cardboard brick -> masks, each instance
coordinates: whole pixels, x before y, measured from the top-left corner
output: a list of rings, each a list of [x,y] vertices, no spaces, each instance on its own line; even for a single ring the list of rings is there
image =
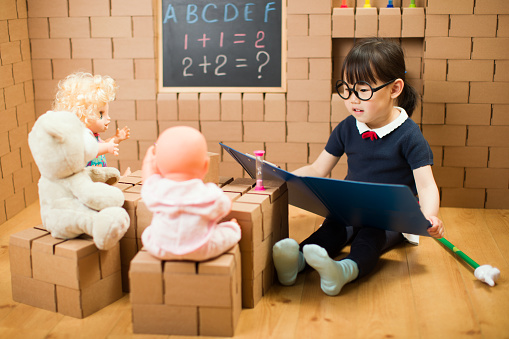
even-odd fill
[[[305,14],[298,14],[294,15],[290,13],[287,17],[288,36],[308,36],[309,24],[309,15]]]
[[[262,93],[244,93],[242,99],[242,103],[243,121],[263,121],[264,114],[263,95]]]
[[[288,122],[287,125],[288,132],[287,141],[290,142],[324,142],[328,137],[330,133],[330,124],[328,123],[297,122]]]
[[[71,17],[78,16],[88,17],[99,16],[110,16],[110,8],[109,4],[103,1],[99,0],[69,0],[69,14]]]
[[[171,120],[176,121],[178,118],[178,116],[177,93],[157,93],[157,120]]]
[[[56,17],[49,17],[50,38],[90,38],[90,22],[88,18]]]
[[[122,90],[118,94],[117,99],[124,100],[151,100],[156,99],[156,83],[151,79],[136,79],[132,80],[126,79],[121,79],[116,82]],[[132,130],[136,130],[131,126],[130,126]],[[140,137],[140,139],[147,139],[149,138],[144,138]],[[140,126],[136,126],[141,130]]]
[[[330,100],[331,92],[331,88],[330,81],[326,80],[288,80],[288,87],[287,100],[291,101]]]
[[[309,14],[309,36],[326,36],[331,37],[332,26],[331,18],[331,14]]]
[[[289,58],[308,58],[312,57],[319,58],[325,57],[330,59],[332,50],[332,43],[330,37],[326,36],[288,36],[288,47],[287,54]]]
[[[163,279],[162,272],[163,266],[162,262],[145,251],[139,251],[131,262],[129,271],[130,291],[130,300],[132,304],[163,304]]]
[[[472,14],[474,6],[474,0],[450,0],[446,1],[440,0],[428,0],[426,10],[427,8],[427,14]]]
[[[330,123],[331,115],[331,101],[309,101],[309,113],[308,122],[323,122]]]
[[[154,39],[149,37],[139,37],[117,38],[113,37],[113,45],[114,57],[119,59],[126,58],[154,58]]]
[[[242,291],[243,289],[242,298],[242,304],[243,308],[254,308],[258,303],[261,299],[263,295],[263,287],[262,272],[253,280],[243,279],[242,282]]]
[[[199,117],[199,108],[198,93],[180,93],[178,96],[178,104],[179,120],[197,120]]]
[[[445,123],[453,125],[490,125],[491,117],[492,113],[492,109],[490,104],[447,104],[447,113]]]
[[[494,147],[490,147],[489,150],[489,158],[488,167],[491,168],[509,168],[509,148]]]
[[[307,163],[308,153],[308,147],[307,143],[266,143],[266,149],[267,155],[266,160],[276,164],[280,165],[287,162],[300,163]]]
[[[509,37],[509,15],[499,15],[498,18],[498,24],[497,33],[497,37]]]
[[[139,200],[136,210],[136,238],[141,239],[141,236],[144,230],[151,224],[152,220],[153,214],[148,208],[143,200]]]
[[[509,204],[509,189],[487,189],[486,192],[486,201],[485,208],[500,209],[506,209]]]
[[[68,8],[67,1],[63,0],[54,0],[56,1],[49,0],[45,0],[39,1],[34,0],[30,1],[27,7],[29,17],[63,17],[67,16]]]
[[[509,186],[509,169],[489,168],[466,168],[465,183],[465,188],[484,188],[507,189]]]
[[[445,118],[445,104],[441,103],[423,103],[422,108],[422,124],[444,124]]]
[[[486,59],[490,60],[497,59],[507,59],[509,54],[509,38],[477,38],[473,37],[472,40],[472,59]]]
[[[153,15],[153,10],[152,1],[148,0],[111,0],[111,12],[112,16],[149,16]]]
[[[434,15],[427,12],[425,18],[425,37],[441,37],[448,36],[449,26],[449,15]]]
[[[238,141],[242,141],[243,138],[242,133],[242,121],[201,121],[201,131],[205,137],[209,141],[220,141],[225,142]]]
[[[492,81],[495,69],[493,60],[451,60],[448,62],[447,81]]]
[[[441,203],[441,207],[451,207],[474,208],[484,208],[485,202],[485,189],[473,188],[442,188]]]
[[[402,19],[402,28],[401,37],[424,37],[425,23],[425,17],[424,8],[420,7],[414,8],[403,8]]]
[[[75,289],[85,288],[100,280],[99,256],[97,250],[93,253],[89,253],[94,250],[90,245],[95,246],[91,240],[77,239],[72,239],[64,242],[63,240],[53,238],[49,235],[33,241],[32,250],[33,278],[50,283]]]
[[[96,312],[122,297],[121,280],[121,274],[119,270],[118,272],[98,281],[89,287],[79,290],[74,289],[62,286],[56,286],[57,300],[57,308],[59,313],[77,318],[84,318]]]
[[[136,17],[132,17],[133,23],[133,36],[136,37],[154,37],[154,19],[152,16],[144,17],[138,17],[134,16]]]
[[[444,147],[444,166],[457,167],[477,167],[486,168],[488,163],[488,147]]]
[[[508,93],[509,89],[509,82],[472,82],[470,85],[470,95],[469,102],[474,103],[509,104],[509,97],[498,94],[501,93]]]
[[[432,168],[435,179],[438,187],[457,188],[461,188],[463,187],[465,172],[463,167],[445,167],[433,166]]]
[[[32,228],[30,228],[11,235],[9,239],[9,253],[11,265],[10,266],[11,274],[32,278],[31,246],[33,241],[41,237],[48,235],[48,232],[43,230]]]
[[[319,0],[312,2],[305,0],[293,0],[288,3],[287,10],[289,14],[331,14],[331,0]]]
[[[468,135],[467,146],[477,146],[500,147],[507,147],[507,141],[505,139],[509,132],[509,126],[468,126]]]
[[[111,39],[101,38],[71,38],[72,54],[73,58],[97,58],[108,59],[112,58],[112,44]]]
[[[208,152],[209,159],[210,159],[208,171],[203,179],[203,182],[207,183],[209,182],[217,184],[219,184],[219,171],[220,155],[217,153]]]
[[[497,30],[497,15],[478,15],[450,15],[450,25],[449,36],[464,37],[495,37]]]
[[[221,120],[226,121],[242,121],[242,101],[240,93],[221,93]]]
[[[249,121],[245,121],[243,125],[244,125],[244,141],[252,142],[255,141],[267,141],[272,142],[285,141],[286,135],[286,126],[284,122],[271,122],[263,121],[259,122]]]
[[[155,81],[156,77],[156,63],[154,59],[144,58],[139,58],[141,59],[136,59],[134,60],[135,72],[135,79],[142,79],[151,80]]]
[[[353,37],[355,30],[355,21],[354,8],[340,8],[334,7],[332,15],[332,38],[349,37]]]
[[[462,82],[458,81],[453,82],[451,81],[424,81],[424,93],[423,102],[446,103],[465,103],[469,102],[469,94],[470,92],[470,102],[476,102],[472,100],[472,93],[471,93],[469,83],[465,81]],[[485,84],[484,82],[474,83],[477,84]],[[483,98],[481,102],[486,101]]]
[[[287,108],[287,112],[288,112],[286,120],[289,121],[298,121],[303,122],[308,121],[309,109],[309,101],[287,101],[286,104]]]
[[[438,59],[470,59],[471,49],[471,38],[457,37],[428,37],[425,41],[425,58]]]
[[[264,111],[265,112],[264,119],[266,121],[285,121],[286,115],[286,101],[285,94],[279,93],[266,93],[265,96],[264,106],[265,104]]]
[[[378,27],[378,37],[401,37],[401,8],[379,8]]]
[[[378,28],[378,17],[377,8],[372,7],[370,8],[357,7],[355,14],[355,37],[370,37],[377,36]]]
[[[251,251],[251,250],[246,251],[242,251],[241,247],[242,271],[242,281],[247,280],[246,281],[255,279],[266,267],[270,267],[272,261],[271,250],[274,243],[273,242],[272,234],[265,239]]]
[[[509,115],[507,114],[509,107],[509,105],[499,105],[495,104],[494,106],[493,104],[491,125],[509,125]]]
[[[219,93],[200,93],[199,100],[199,112],[200,120],[213,121],[220,120],[220,98]]]
[[[257,205],[244,203],[234,202],[232,204],[232,209],[228,215],[222,220],[230,220],[235,217],[241,227],[242,236],[239,243],[241,251],[254,249],[257,245],[261,243],[263,239],[262,222],[262,217],[261,208]]]
[[[328,81],[332,80],[332,58],[309,58],[309,79],[314,80],[328,80]]]
[[[474,13],[477,14],[509,14],[509,8],[508,3],[495,0],[477,0],[475,3]]]
[[[12,299],[17,302],[44,309],[49,311],[56,312],[56,292],[55,285],[53,284],[33,279],[28,277],[15,274],[11,274],[12,295]]]
[[[495,60],[495,70],[494,81],[503,81],[508,82],[509,80],[509,60]]]
[[[141,304],[132,304],[133,324],[133,332],[136,333],[171,335],[185,335],[194,336],[198,335],[198,308],[195,306],[181,306],[149,304],[145,305]]]
[[[464,146],[466,138],[467,132],[466,126],[446,125],[422,125],[422,131],[424,136],[430,145],[453,146]]]
[[[132,22],[131,17],[126,16],[124,17],[116,17],[104,16],[102,17],[91,17],[90,20],[90,33],[89,33],[92,38],[115,38],[122,37],[126,38],[132,36]],[[88,17],[87,22],[88,24]]]

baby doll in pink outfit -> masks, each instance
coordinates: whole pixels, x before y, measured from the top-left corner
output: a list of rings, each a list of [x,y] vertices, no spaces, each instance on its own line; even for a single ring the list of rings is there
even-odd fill
[[[202,261],[216,257],[232,248],[240,239],[242,233],[236,219],[219,223],[231,210],[231,201],[217,185],[201,181],[208,170],[209,160],[206,141],[203,135],[196,129],[184,126],[177,126],[166,130],[157,138],[157,143],[149,148],[143,161],[142,170],[143,183],[141,193],[143,200],[153,215],[152,223],[143,233],[141,238],[145,249],[155,257],[165,260],[185,260]]]

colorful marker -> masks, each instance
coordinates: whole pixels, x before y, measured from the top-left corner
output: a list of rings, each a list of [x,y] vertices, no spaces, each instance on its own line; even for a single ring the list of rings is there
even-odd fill
[[[415,8],[416,7],[415,0],[411,0],[409,7],[410,8]]]
[[[388,3],[387,8],[394,8],[393,4],[393,0],[388,0]]]
[[[364,8],[371,8],[370,1],[371,0],[365,0]]]
[[[347,8],[346,0],[342,0],[342,4],[341,4],[340,8]]]

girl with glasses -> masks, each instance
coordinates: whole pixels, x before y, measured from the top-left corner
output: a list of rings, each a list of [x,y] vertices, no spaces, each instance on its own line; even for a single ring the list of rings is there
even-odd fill
[[[346,57],[341,70],[342,79],[336,83],[336,89],[350,115],[335,127],[323,151],[313,163],[293,172],[298,175],[323,177],[328,176],[343,154],[347,156],[348,170],[345,180],[389,184],[406,184],[418,196],[423,214],[433,224],[427,231],[432,237],[441,238],[444,233],[443,223],[437,216],[439,209],[439,192],[432,173],[433,155],[417,124],[409,118],[417,105],[418,94],[405,80],[405,68],[404,53],[399,45],[390,40],[371,38],[362,41],[355,45]],[[323,293],[333,296],[339,294],[345,284],[372,272],[383,252],[406,239],[411,243],[418,244],[418,236],[368,227],[352,227],[332,218],[326,218],[321,227],[300,244],[292,239],[283,239],[273,246],[273,257],[280,284],[293,285],[298,274],[308,265],[319,271]],[[339,261],[333,260],[350,241],[351,250],[347,257]]]

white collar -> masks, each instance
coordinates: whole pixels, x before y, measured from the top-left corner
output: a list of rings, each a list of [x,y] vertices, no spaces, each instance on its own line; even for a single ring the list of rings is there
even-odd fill
[[[394,120],[388,124],[379,128],[375,129],[371,129],[364,123],[360,122],[356,119],[356,125],[358,129],[360,134],[369,131],[374,131],[380,139],[381,138],[389,134],[400,126],[405,122],[408,117],[408,115],[404,109],[400,107],[394,107],[400,111],[399,116]]]

